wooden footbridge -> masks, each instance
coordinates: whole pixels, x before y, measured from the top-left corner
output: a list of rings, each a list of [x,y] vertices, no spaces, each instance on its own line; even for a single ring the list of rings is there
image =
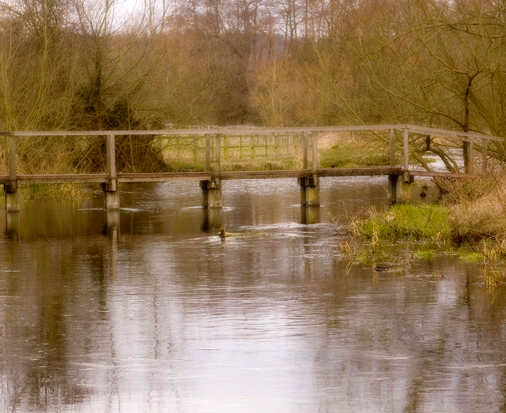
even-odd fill
[[[284,128],[255,128],[238,127],[142,131],[138,130],[120,131],[24,131],[0,132],[0,184],[4,185],[6,212],[17,212],[20,208],[18,186],[24,184],[101,183],[105,196],[105,210],[119,210],[119,184],[134,182],[161,182],[182,179],[199,181],[203,196],[203,207],[218,208],[222,207],[221,188],[222,181],[236,179],[297,178],[301,189],[301,205],[319,206],[319,178],[346,176],[373,176],[382,175],[388,177],[391,200],[396,203],[400,196],[399,186],[411,184],[414,176],[465,178],[480,172],[486,173],[488,165],[488,149],[491,142],[504,142],[504,138],[494,136],[409,125],[366,125],[358,126]],[[328,136],[341,136],[347,133],[353,144],[353,134],[367,135],[384,144],[376,150],[385,152],[386,165],[346,168],[320,167],[320,155]],[[176,163],[179,167],[174,171],[151,171],[123,170],[118,165],[117,153],[118,139],[133,141],[149,138],[149,144],[166,155],[166,164]],[[451,150],[460,151],[464,164],[459,172],[430,171],[413,163],[411,153],[414,145],[439,145],[442,141],[449,142]],[[75,163],[71,171],[59,171],[57,153],[49,151],[58,151],[64,148],[71,155],[97,153],[103,158],[103,171],[88,171]],[[264,157],[263,170],[254,170],[250,163]],[[281,159],[290,161],[284,164],[276,161]],[[192,161],[185,164],[183,158]],[[480,157],[476,149],[481,151]]]

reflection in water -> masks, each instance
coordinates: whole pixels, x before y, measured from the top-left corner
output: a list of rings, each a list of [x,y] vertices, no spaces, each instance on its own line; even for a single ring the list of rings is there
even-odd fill
[[[0,411],[165,412],[271,412],[504,411],[506,382],[505,314],[506,302],[503,286],[487,292],[477,266],[462,264],[449,255],[430,263],[412,261],[409,253],[400,249],[399,256],[405,257],[405,273],[376,273],[369,267],[346,268],[339,260],[339,236],[328,212],[342,222],[368,204],[387,205],[386,181],[343,180],[336,189],[337,181],[327,181],[321,193],[323,207],[314,225],[302,224],[296,184],[264,181],[257,189],[255,182],[225,183],[224,203],[232,208],[210,215],[200,208],[199,190],[186,183],[142,187],[143,199],[136,199],[136,185],[123,194],[122,204],[129,208],[113,215],[97,209],[65,204],[37,204],[18,214],[17,236],[0,238]],[[222,225],[234,232],[247,232],[246,236],[221,240],[214,233]]]
[[[5,226],[5,234],[6,238],[13,240],[18,240],[19,238],[20,215],[19,213],[9,213],[5,215],[6,219]]]

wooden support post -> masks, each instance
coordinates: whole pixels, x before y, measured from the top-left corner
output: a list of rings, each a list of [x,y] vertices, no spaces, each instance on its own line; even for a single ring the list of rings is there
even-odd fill
[[[303,167],[302,169],[306,170],[308,166],[308,141],[307,136],[305,132],[302,132],[302,136],[303,156]]]
[[[482,173],[484,176],[487,172],[488,156],[488,141],[487,139],[483,139],[482,142]]]
[[[404,129],[403,140],[403,180],[406,184],[410,182],[409,167],[409,133],[408,129]]]
[[[193,159],[194,163],[197,163],[198,161],[198,153],[199,143],[199,139],[198,137],[194,137],[193,140]]]
[[[222,135],[219,134],[215,135],[215,152],[214,161],[215,165],[214,172],[217,173],[220,171],[220,162],[221,142],[221,136]]]
[[[396,204],[398,200],[397,193],[397,188],[398,180],[399,176],[395,175],[389,175],[388,180],[389,184],[390,204],[392,205]],[[395,130],[390,128],[390,166],[394,168],[396,164],[395,153]]]
[[[312,136],[313,151],[312,168],[313,174],[316,174],[318,166],[318,137],[317,133],[313,133]]]
[[[255,152],[255,143],[256,137],[254,136],[250,136],[251,155],[251,159],[254,160],[255,158],[256,153]]]
[[[108,180],[104,187],[105,199],[105,209],[109,211],[115,210],[119,210],[120,206],[119,194],[117,182],[117,175],[115,157],[115,135],[109,134],[107,137],[106,149],[107,165]]]
[[[397,191],[398,176],[396,175],[389,175],[388,179],[389,183],[389,187],[390,203],[392,205],[396,204],[398,202]]]
[[[267,159],[268,155],[268,136],[264,136],[265,153],[265,156]]]
[[[390,132],[390,165],[391,167],[395,167],[395,133],[394,129],[391,129]]]
[[[108,178],[110,182],[108,182],[108,191],[117,191],[117,175],[115,159],[115,135],[111,134],[107,136],[107,168]]]
[[[210,171],[211,157],[211,139],[210,135],[205,135],[205,171]]]
[[[12,134],[8,134],[9,152],[9,182],[4,186],[5,198],[5,209],[8,213],[20,211],[20,199],[19,194],[17,190],[17,176],[16,137]]]
[[[463,150],[464,166],[464,170],[466,174],[470,173],[470,166],[471,154],[470,141],[463,140]]]

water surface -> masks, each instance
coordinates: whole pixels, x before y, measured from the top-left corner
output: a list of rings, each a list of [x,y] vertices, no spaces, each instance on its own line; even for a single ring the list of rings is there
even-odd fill
[[[0,412],[495,412],[506,411],[505,288],[486,289],[480,266],[463,264],[449,254],[429,263],[413,259],[409,251],[400,245],[397,253],[404,265],[397,271],[377,273],[368,265],[347,268],[340,255],[339,242],[345,237],[338,227],[369,204],[385,208],[388,199],[386,179],[328,179],[322,180],[322,207],[319,212],[301,210],[295,180],[238,181],[224,183],[224,211],[206,213],[200,207],[199,186],[193,182],[123,186],[119,218],[104,213],[100,200],[72,203],[32,200],[20,214],[0,217],[0,286]],[[230,231],[250,234],[221,241],[215,234],[222,224]]]

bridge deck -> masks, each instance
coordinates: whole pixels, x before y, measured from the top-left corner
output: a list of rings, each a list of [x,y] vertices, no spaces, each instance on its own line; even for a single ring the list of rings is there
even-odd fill
[[[346,177],[369,176],[399,176],[403,174],[403,169],[399,167],[364,167],[360,168],[335,168],[311,170],[274,170],[252,171],[224,171],[216,173],[210,172],[176,172],[154,173],[117,173],[118,182],[126,183],[131,182],[163,182],[177,180],[209,180],[217,178],[223,180],[256,179],[297,178],[303,178],[312,176],[325,177]],[[31,184],[66,183],[106,183],[109,179],[107,173],[101,174],[56,174],[34,175],[17,175],[17,180],[20,184],[24,183]],[[410,170],[407,174],[414,176],[451,178],[470,178],[474,175],[439,172],[433,172]],[[0,176],[0,184],[9,184],[9,176]]]

